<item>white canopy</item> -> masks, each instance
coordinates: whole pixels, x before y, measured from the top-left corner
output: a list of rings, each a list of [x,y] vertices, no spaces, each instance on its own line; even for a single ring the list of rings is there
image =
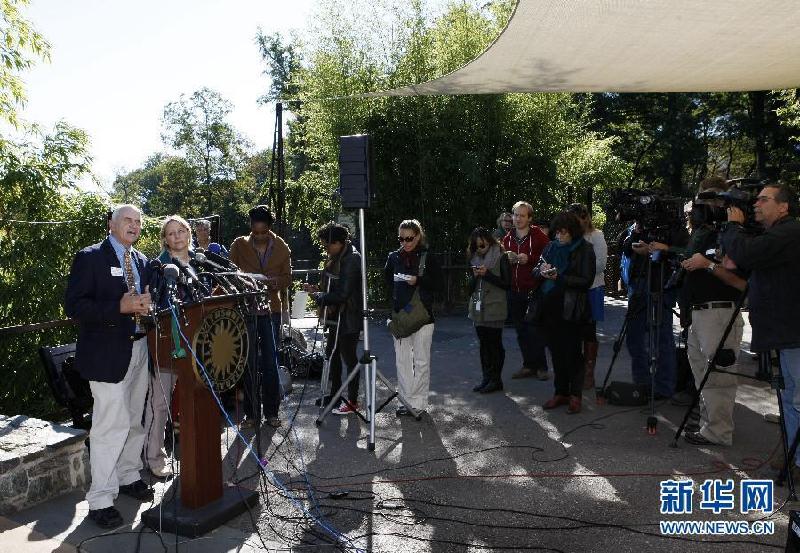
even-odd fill
[[[391,96],[551,91],[594,92],[663,92],[738,91],[795,88],[800,86],[800,0],[521,0],[506,28],[490,47],[474,60],[458,70],[432,81],[369,95]]]

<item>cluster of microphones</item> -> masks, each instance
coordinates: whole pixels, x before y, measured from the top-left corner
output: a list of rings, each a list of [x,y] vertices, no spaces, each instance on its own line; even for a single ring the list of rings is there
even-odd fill
[[[158,310],[168,308],[170,304],[199,302],[204,298],[212,295],[216,289],[225,294],[237,294],[263,291],[263,283],[268,279],[262,275],[242,272],[234,263],[220,254],[198,248],[188,263],[173,257],[168,263],[163,263],[158,259],[154,259],[149,262],[152,276],[150,286],[154,306]]]

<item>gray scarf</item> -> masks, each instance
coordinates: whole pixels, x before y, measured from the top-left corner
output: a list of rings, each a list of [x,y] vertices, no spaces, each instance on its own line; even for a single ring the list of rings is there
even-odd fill
[[[489,270],[495,267],[495,266],[505,251],[497,244],[493,244],[487,251],[485,255],[474,254],[469,263],[474,266],[485,266]]]

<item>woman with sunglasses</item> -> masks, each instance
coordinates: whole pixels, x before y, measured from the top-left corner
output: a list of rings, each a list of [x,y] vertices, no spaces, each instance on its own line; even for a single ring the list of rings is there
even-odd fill
[[[433,295],[441,290],[443,283],[442,269],[435,257],[429,254],[424,232],[419,221],[415,219],[407,219],[400,223],[398,231],[399,248],[389,254],[384,270],[385,281],[392,292],[393,312],[397,313],[409,306],[415,291],[419,290],[419,296],[428,316],[428,322],[415,332],[404,338],[394,338],[399,391],[416,411],[425,411],[428,407],[428,395],[430,379],[430,351],[434,326],[433,309]],[[404,406],[395,411],[398,416],[412,415]],[[422,275],[420,277],[420,261],[424,259]]]
[[[469,317],[473,321],[479,342],[482,380],[472,391],[483,393],[492,393],[503,389],[501,374],[505,357],[505,352],[502,342],[502,333],[507,313],[507,294],[511,281],[511,271],[509,259],[504,250],[490,231],[482,227],[472,230],[466,254],[471,267]]]
[[[595,385],[594,373],[598,350],[598,341],[596,331],[596,322],[604,320],[604,273],[607,262],[607,245],[602,231],[594,227],[589,209],[583,204],[575,203],[568,206],[568,211],[575,214],[580,222],[584,233],[583,238],[593,246],[596,261],[595,268],[595,277],[588,294],[591,311],[591,320],[586,324],[583,340],[583,352],[585,363],[584,383],[583,388],[586,390],[593,389]]]
[[[567,413],[574,414],[580,412],[583,383],[584,363],[581,347],[582,331],[591,316],[588,298],[588,291],[595,278],[595,256],[592,246],[583,237],[584,231],[578,218],[572,213],[565,211],[555,216],[550,228],[554,230],[556,238],[546,247],[541,256],[539,265],[533,270],[533,275],[541,282],[534,300],[536,307],[533,314],[546,332],[548,346],[551,352],[554,369],[555,395],[542,406],[546,411],[562,405],[568,405]]]

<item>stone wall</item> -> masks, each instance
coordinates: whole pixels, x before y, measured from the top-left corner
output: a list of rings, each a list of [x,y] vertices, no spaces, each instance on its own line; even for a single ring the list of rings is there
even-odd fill
[[[6,417],[0,414],[0,514],[6,514],[20,510],[76,489],[85,489],[90,479],[88,452],[84,444],[87,435],[85,431],[23,416]]]

